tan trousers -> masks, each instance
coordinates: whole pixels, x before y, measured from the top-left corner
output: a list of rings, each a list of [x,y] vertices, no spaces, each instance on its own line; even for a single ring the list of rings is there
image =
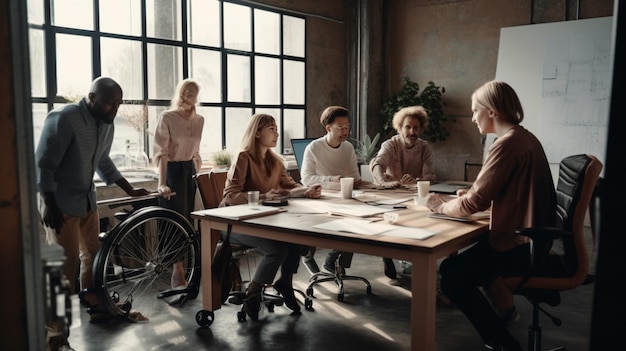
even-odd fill
[[[52,228],[45,227],[48,243],[57,243],[63,248],[66,259],[63,266],[63,272],[65,277],[69,282],[70,292],[75,293],[75,282],[79,261],[80,259],[80,288],[81,290],[93,287],[92,271],[93,261],[100,247],[99,237],[99,216],[97,210],[91,212],[84,217],[73,217],[64,214],[64,222],[59,235]]]

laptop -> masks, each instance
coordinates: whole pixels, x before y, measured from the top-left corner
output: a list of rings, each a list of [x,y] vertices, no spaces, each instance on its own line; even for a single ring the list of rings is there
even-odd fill
[[[291,139],[292,148],[296,162],[298,167],[298,171],[301,172],[301,169],[303,160],[303,156],[306,146],[310,143],[317,139],[311,138],[305,138],[301,139]]]
[[[444,182],[446,183],[441,183],[431,184],[430,187],[429,191],[432,192],[446,194],[456,194],[456,190],[468,188],[471,186],[471,183],[464,183]]]

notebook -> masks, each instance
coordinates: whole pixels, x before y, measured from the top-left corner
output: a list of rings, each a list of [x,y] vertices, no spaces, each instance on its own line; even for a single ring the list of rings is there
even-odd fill
[[[468,222],[474,221],[482,219],[486,219],[490,218],[490,214],[491,213],[482,211],[483,212],[478,212],[471,215],[467,217],[456,217],[450,216],[440,213],[433,213],[429,215],[429,217],[434,218],[444,219],[457,221]]]
[[[438,183],[434,184],[431,184],[430,187],[429,191],[431,192],[447,194],[455,194],[457,190],[462,189],[469,188],[471,185],[467,183]]]
[[[235,220],[242,220],[265,216],[272,215],[280,212],[284,212],[284,210],[280,208],[271,206],[250,206],[247,204],[229,206],[211,209],[195,212],[200,215],[207,215]]]

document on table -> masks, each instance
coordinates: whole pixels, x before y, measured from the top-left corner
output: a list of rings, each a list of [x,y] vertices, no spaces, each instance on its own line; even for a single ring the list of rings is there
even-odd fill
[[[438,233],[437,232],[420,228],[407,227],[403,227],[395,225],[380,223],[373,223],[367,220],[346,218],[315,225],[314,228],[336,231],[346,232],[369,235],[382,235],[403,238],[416,239],[421,240],[426,239]]]
[[[315,225],[314,228],[336,231],[347,232],[359,234],[373,235],[380,234],[395,228],[395,226],[382,223],[372,223],[371,221],[359,219],[345,218]]]
[[[440,213],[435,213],[429,214],[429,217],[434,218],[452,220],[456,221],[469,222],[478,220],[482,219],[486,219],[490,218],[490,213],[485,211],[480,211],[482,212],[478,212],[466,217],[458,217],[450,216]]]
[[[284,210],[280,208],[268,206],[250,206],[247,204],[228,206],[204,210],[195,212],[200,215],[207,215],[236,220],[242,220],[265,216],[272,215],[280,212],[284,212]]]

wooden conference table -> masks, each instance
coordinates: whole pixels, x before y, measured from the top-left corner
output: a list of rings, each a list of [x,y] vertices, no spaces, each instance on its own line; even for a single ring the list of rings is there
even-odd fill
[[[221,231],[231,224],[233,232],[311,246],[322,247],[409,261],[413,264],[411,286],[412,295],[411,306],[411,350],[429,351],[435,350],[436,316],[437,260],[474,243],[479,235],[488,230],[488,220],[465,222],[438,219],[427,217],[431,213],[426,207],[414,205],[412,198],[416,193],[405,190],[366,190],[357,199],[341,199],[337,193],[324,193],[322,199],[290,199],[290,205],[285,207],[286,212],[244,220],[238,220],[211,215],[211,210],[197,211],[192,213],[192,217],[199,220],[201,225],[202,301],[203,309],[211,312],[221,308],[219,281],[213,276],[211,268],[212,260]],[[403,203],[407,205],[407,209],[395,210],[400,216],[394,225],[425,229],[438,233],[422,241],[400,235],[394,236],[382,234],[368,235],[315,228],[314,226],[337,220],[342,217],[319,213],[313,214],[302,209],[311,208],[314,213],[316,206],[363,205],[363,200],[381,200],[394,199],[412,199]],[[410,233],[412,229],[408,228],[403,232]]]

